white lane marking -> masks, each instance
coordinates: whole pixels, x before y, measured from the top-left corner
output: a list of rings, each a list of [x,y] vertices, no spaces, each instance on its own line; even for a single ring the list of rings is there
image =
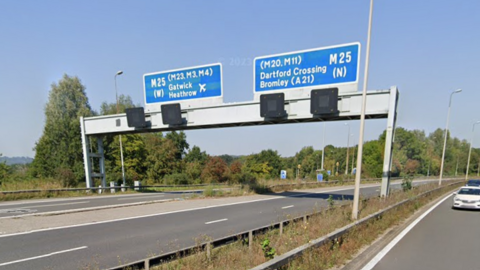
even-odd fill
[[[121,200],[131,200],[140,199],[144,199],[152,197],[163,197],[166,195],[152,195],[148,196],[139,197],[129,198],[124,198],[116,199],[120,201]]]
[[[34,208],[32,209],[44,207],[56,206],[60,206],[69,205],[78,204],[89,203],[89,201],[84,201],[86,202],[80,202],[68,203],[56,204],[44,205],[38,206],[34,206],[28,207],[30,206],[20,207],[20,209],[29,208]]]
[[[295,207],[293,206],[295,205],[289,205],[291,206],[285,206],[281,208],[284,209]]]
[[[87,246],[84,246],[80,247],[71,249],[54,252],[48,254],[37,256],[19,260],[4,263],[0,263],[0,266],[4,266],[8,265],[22,262],[37,259],[47,257],[54,255],[55,255],[68,252],[79,250],[87,248]]]
[[[366,265],[361,269],[363,270],[371,270],[402,238],[415,226],[425,217],[432,211],[442,203],[450,197],[453,195],[451,193],[444,198],[436,204],[429,209],[419,217],[406,228],[386,246]]]
[[[224,219],[217,220],[213,221],[207,222],[204,224],[209,224],[221,222],[229,220],[226,218]]]
[[[269,198],[240,202],[218,205],[200,207],[173,211],[161,213],[152,214],[133,217],[122,218],[118,219],[103,221],[72,225],[48,228],[10,234],[0,235],[0,238],[20,235],[31,234],[31,233],[47,231],[63,229],[80,227],[101,224],[111,223],[121,221],[138,219],[152,217],[184,212],[215,208],[234,205],[244,204],[256,202],[272,200],[289,198],[290,197],[298,197],[307,195],[311,195],[312,193],[317,194],[334,192],[348,190],[352,190],[352,187],[348,187],[346,188],[336,189],[332,190],[303,193],[289,196],[281,197],[280,196]],[[373,185],[371,186],[365,186],[360,188],[369,188],[380,185]],[[19,217],[18,215],[14,217]]]

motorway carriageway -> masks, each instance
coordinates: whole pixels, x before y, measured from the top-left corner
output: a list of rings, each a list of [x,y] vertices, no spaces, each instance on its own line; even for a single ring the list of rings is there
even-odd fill
[[[195,240],[206,235],[213,238],[218,238],[268,225],[290,216],[300,216],[316,207],[324,207],[328,205],[327,199],[331,194],[336,199],[351,199],[353,195],[353,187],[337,187],[325,192],[321,189],[305,190],[269,195],[262,199],[232,203],[228,203],[228,198],[221,198],[226,202],[221,205],[193,208],[136,217],[96,222],[18,233],[0,235],[0,269],[57,269],[102,268],[110,267],[129,262],[143,259],[154,254],[161,254],[195,244]],[[366,197],[379,194],[379,185],[370,185],[361,189],[361,194]],[[159,204],[159,208],[173,204],[178,202]],[[400,184],[392,184],[391,188],[399,188]],[[89,215],[89,211],[75,215]]]

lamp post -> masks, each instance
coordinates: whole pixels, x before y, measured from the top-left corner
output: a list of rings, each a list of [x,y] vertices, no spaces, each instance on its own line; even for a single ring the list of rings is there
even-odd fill
[[[472,136],[471,138],[469,152],[467,162],[467,166],[465,176],[465,180],[467,181],[468,179],[469,169],[471,153],[473,142],[474,137],[474,133],[475,125],[479,124],[480,122],[480,121],[478,121],[474,123],[472,127]]]
[[[125,176],[124,163],[123,152],[122,141],[122,137],[120,133],[119,138],[119,139],[121,158],[122,176],[124,186],[126,185]],[[115,84],[116,98],[116,104],[117,114],[119,114],[119,104],[117,86],[117,82],[116,80],[117,76],[121,75],[124,73],[121,70],[117,72],[114,77]]]
[[[427,179],[428,179],[430,171],[431,161],[430,159],[429,164],[427,171]]]
[[[353,146],[352,158],[351,167],[351,173],[353,174],[354,165],[355,155],[355,147]],[[349,135],[352,136],[352,139],[354,134],[353,133]],[[353,143],[353,140],[352,141]]]
[[[459,93],[463,90],[461,89],[457,89],[451,93],[449,101],[449,105],[448,109],[446,126],[444,134],[444,141],[442,157],[441,164],[439,180],[439,185],[441,185],[443,174],[444,162],[446,146],[448,131],[449,118],[451,109],[451,103],[453,94]]]
[[[365,113],[366,107],[366,97],[368,81],[368,72],[369,62],[370,46],[371,34],[373,11],[373,0],[370,1],[369,20],[367,40],[366,57],[364,79],[363,84],[361,113],[360,122],[359,140],[357,156],[357,162],[355,180],[354,197],[352,211],[352,219],[357,221],[358,215],[359,202],[360,192],[360,184],[362,165],[363,140],[364,138]]]
[[[457,156],[457,160],[455,172],[455,177],[457,177],[458,167],[459,160],[459,156]]]
[[[325,128],[326,130],[325,121],[323,124],[323,144],[322,142],[323,146],[322,152],[321,169],[322,172],[324,169],[324,160],[325,154],[324,156],[325,148]]]
[[[349,148],[350,132],[350,125],[347,123],[344,124],[347,126],[348,126],[347,141],[347,145],[346,162],[346,166],[345,175],[348,175],[348,170],[349,154]]]

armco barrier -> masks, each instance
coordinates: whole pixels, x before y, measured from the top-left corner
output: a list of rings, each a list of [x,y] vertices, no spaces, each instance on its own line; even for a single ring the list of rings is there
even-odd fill
[[[181,185],[161,185],[135,186],[124,186],[126,187],[118,186],[99,187],[85,188],[74,188],[52,189],[37,189],[27,190],[5,191],[0,190],[0,194],[6,195],[11,194],[31,193],[50,192],[60,192],[83,191],[96,191],[101,190],[106,191],[114,189],[116,190],[121,189],[133,189],[138,188],[142,189],[155,188],[176,188],[197,187],[220,186],[226,186],[228,185],[219,183],[214,185],[208,184],[203,184]],[[314,185],[320,185],[331,184],[339,182],[338,180],[322,182],[310,182],[287,184],[281,184],[268,186],[271,188],[279,186],[279,187],[283,186]],[[379,181],[382,179],[365,179],[364,181]],[[353,180],[345,180],[342,182],[348,182]],[[235,185],[232,187],[239,187],[239,185]]]
[[[108,187],[103,187],[81,188],[74,188],[52,189],[39,189],[27,190],[5,191],[0,191],[0,193],[5,195],[10,194],[30,193],[49,192],[58,192],[81,191],[92,191],[100,190],[123,189],[133,189],[139,187],[133,186],[126,186],[124,187],[120,186]],[[174,188],[197,187],[220,186],[227,185],[219,183],[214,185],[208,184],[203,184],[181,185],[158,185],[140,186],[141,189],[148,188]]]
[[[171,261],[200,252],[206,252],[208,257],[211,249],[235,242],[244,239],[248,239],[249,246],[253,242],[252,240],[254,235],[263,234],[269,230],[274,229],[279,229],[281,234],[284,226],[290,223],[300,221],[306,222],[310,217],[320,213],[316,212],[309,215],[304,215],[267,226],[257,228],[232,235],[193,246],[191,246],[172,252],[140,260],[110,268],[107,270],[125,270],[144,269],[149,270],[151,266],[157,265]],[[458,181],[423,193],[412,199],[405,200],[346,226],[318,239],[314,240],[307,244],[277,257],[265,263],[254,268],[254,270],[267,269],[275,269],[287,263],[294,258],[301,255],[307,249],[320,246],[346,233],[354,227],[375,218],[392,209],[420,197],[425,196],[440,189],[461,183],[463,181]],[[344,208],[347,204],[338,206]]]
[[[0,190],[0,194],[6,195],[11,194],[31,193],[52,192],[60,192],[83,191],[94,191],[103,190],[105,191],[113,189],[117,190],[120,189],[134,189],[139,187],[131,186],[116,186],[110,187],[76,188],[49,189],[16,190],[14,191],[4,191]],[[156,185],[140,186],[140,189],[157,188],[174,188],[197,187],[220,186],[227,186],[227,184],[218,183],[213,185],[209,184],[203,184],[181,185]],[[313,186],[316,185],[318,186],[340,182],[339,180],[334,180],[330,181],[326,181],[320,182],[315,181],[299,183],[283,184],[278,184],[269,186],[269,188],[279,187],[286,186],[296,186],[309,185]],[[378,182],[382,180],[381,178],[370,178],[366,179],[362,179],[362,182]],[[354,179],[346,179],[341,181],[343,182],[354,182]],[[396,178],[392,177],[391,180],[392,181],[403,179],[399,177]],[[421,179],[415,179],[418,180],[425,180],[428,178],[423,178]],[[235,185],[232,187],[237,187],[241,185]]]

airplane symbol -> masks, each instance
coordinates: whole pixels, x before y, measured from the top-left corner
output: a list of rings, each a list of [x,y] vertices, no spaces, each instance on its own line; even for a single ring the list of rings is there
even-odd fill
[[[205,92],[206,90],[206,84],[199,84],[200,88],[199,92]]]

